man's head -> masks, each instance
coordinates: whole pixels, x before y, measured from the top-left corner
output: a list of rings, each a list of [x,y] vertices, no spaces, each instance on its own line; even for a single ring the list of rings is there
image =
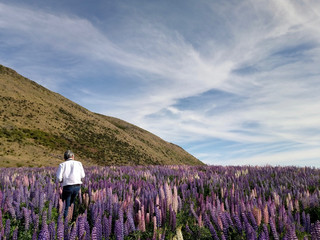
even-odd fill
[[[74,158],[74,154],[71,150],[67,150],[64,154],[64,159],[66,160],[72,158],[73,159]]]

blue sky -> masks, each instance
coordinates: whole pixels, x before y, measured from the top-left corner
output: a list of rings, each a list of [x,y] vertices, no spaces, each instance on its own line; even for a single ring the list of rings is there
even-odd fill
[[[38,0],[0,0],[0,64],[13,68],[21,74],[95,112],[120,118],[143,128],[170,142],[176,143],[207,164],[222,165],[288,165],[320,167],[320,1],[268,0],[192,1],[188,0],[140,1],[76,0],[60,1]]]

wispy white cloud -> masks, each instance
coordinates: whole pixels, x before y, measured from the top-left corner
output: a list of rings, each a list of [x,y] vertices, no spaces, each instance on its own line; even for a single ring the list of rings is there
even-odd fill
[[[120,82],[111,82],[125,88],[128,81],[134,81],[122,95],[94,87],[95,79],[87,79],[93,83],[89,85],[84,83],[75,87],[81,94],[81,98],[74,95],[75,100],[85,106],[91,106],[91,110],[125,119],[153,132],[167,140],[186,146],[204,160],[209,162],[209,156],[216,161],[227,161],[222,152],[210,150],[216,146],[216,142],[204,149],[199,142],[218,140],[229,147],[227,156],[236,161],[255,163],[258,157],[264,163],[269,158],[276,162],[290,158],[297,161],[303,158],[303,151],[306,150],[306,159],[313,159],[320,156],[318,150],[320,137],[319,88],[320,18],[318,1],[249,1],[233,2],[198,2],[205,7],[196,9],[207,12],[193,12],[196,17],[178,15],[167,13],[180,24],[172,26],[164,19],[155,21],[153,14],[142,7],[137,9],[134,4],[126,7],[137,10],[140,14],[129,14],[116,26],[114,31],[107,31],[85,18],[79,16],[62,14],[0,3],[0,42],[11,44],[8,49],[19,47],[21,56],[13,60],[3,59],[15,66],[31,66],[39,63],[36,68],[28,70],[30,77],[58,91],[60,85],[64,84],[63,75],[73,79],[81,78],[82,74],[88,76],[88,71],[102,71],[98,78],[104,78],[104,74],[112,69],[118,74]],[[246,161],[234,156],[240,149],[247,149]],[[271,143],[279,153],[263,152],[264,143],[267,150]],[[295,154],[287,148],[298,144],[301,150]],[[199,33],[201,37],[191,35],[198,27],[207,29]],[[50,70],[44,69],[49,60],[53,62]],[[35,54],[32,62],[27,62],[31,54]],[[54,72],[59,72],[56,83]],[[231,160],[226,163],[236,164]],[[10,37],[13,42],[6,41]],[[42,58],[47,60],[41,64]]]

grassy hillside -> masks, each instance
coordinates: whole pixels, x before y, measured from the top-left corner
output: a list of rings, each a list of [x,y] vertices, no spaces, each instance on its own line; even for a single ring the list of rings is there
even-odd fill
[[[19,166],[45,166],[56,165],[62,161],[63,152],[67,149],[72,149],[75,153],[77,158],[87,165],[97,164],[102,165],[140,165],[155,164],[159,165],[176,164],[184,164],[193,165],[204,164],[178,146],[163,140],[147,131],[122,120],[94,113],[63,97],[18,74],[13,70],[0,65],[0,167]]]

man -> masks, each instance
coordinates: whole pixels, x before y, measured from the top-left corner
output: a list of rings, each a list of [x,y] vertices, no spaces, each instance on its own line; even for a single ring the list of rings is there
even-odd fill
[[[61,182],[62,182],[63,190],[62,195],[62,199],[65,203],[64,216],[65,219],[67,217],[69,206],[75,202],[75,199],[79,192],[82,183],[81,179],[85,177],[85,173],[82,165],[81,162],[77,161],[74,160],[74,154],[71,150],[67,150],[64,154],[64,156],[65,162],[59,164],[59,167],[57,171],[56,176],[60,183]]]

